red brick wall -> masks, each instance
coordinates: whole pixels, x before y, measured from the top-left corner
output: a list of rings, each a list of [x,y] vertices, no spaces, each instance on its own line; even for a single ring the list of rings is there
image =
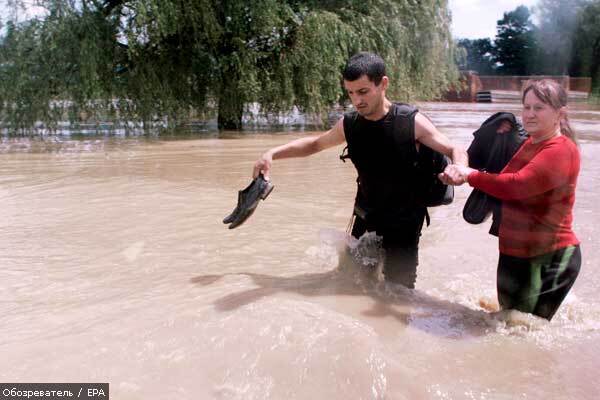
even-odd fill
[[[471,71],[461,71],[459,81],[458,87],[454,86],[449,89],[442,97],[443,101],[456,102],[474,102],[476,99],[476,95],[479,90],[482,90],[482,85],[477,74]]]
[[[562,85],[566,90],[570,90],[570,80],[575,78],[569,78],[569,76],[479,76],[484,90],[501,90],[520,91],[525,81],[532,79],[550,79],[556,81]]]
[[[570,90],[572,91],[576,91],[590,93],[592,88],[592,81],[590,77],[582,77],[580,78],[570,78]]]

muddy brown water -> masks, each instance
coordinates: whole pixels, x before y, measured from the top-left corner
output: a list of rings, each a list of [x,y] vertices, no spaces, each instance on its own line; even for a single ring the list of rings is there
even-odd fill
[[[112,399],[597,399],[600,394],[600,299],[598,265],[600,258],[600,111],[579,103],[572,107],[571,118],[581,137],[582,166],[575,209],[575,230],[582,243],[583,266],[575,286],[551,324],[520,313],[488,313],[481,304],[495,304],[496,239],[488,234],[489,222],[474,227],[462,220],[461,210],[470,188],[458,187],[454,204],[431,210],[433,224],[423,231],[416,289],[411,291],[381,282],[375,275],[342,257],[355,188],[355,172],[351,164],[338,161],[339,147],[308,158],[277,161],[271,175],[276,188],[246,224],[232,231],[220,222],[234,207],[238,190],[247,185],[254,161],[263,150],[299,137],[301,133],[251,134],[181,140],[130,138],[44,139],[2,139],[0,152],[0,382],[109,382]],[[519,105],[510,99],[492,104],[420,103],[420,108],[454,141],[467,147],[473,131],[494,111],[519,111]],[[359,248],[367,256],[374,250],[365,239]]]

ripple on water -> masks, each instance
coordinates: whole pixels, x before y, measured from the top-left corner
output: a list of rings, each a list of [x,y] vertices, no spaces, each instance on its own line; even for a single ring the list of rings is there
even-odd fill
[[[385,358],[376,334],[372,328],[357,320],[310,302],[276,299],[272,299],[252,303],[224,316],[218,316],[206,324],[206,356],[215,361],[210,369],[220,372],[215,376],[213,389],[215,396],[238,399],[327,398],[380,399],[385,398],[387,384]]]

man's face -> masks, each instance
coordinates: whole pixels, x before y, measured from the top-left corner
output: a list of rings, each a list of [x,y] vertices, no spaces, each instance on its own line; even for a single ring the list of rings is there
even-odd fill
[[[354,81],[350,81],[344,80],[344,86],[353,105],[359,114],[364,117],[367,117],[377,112],[383,103],[388,82],[388,78],[384,76],[379,85],[375,85],[366,75],[362,75],[360,78]]]

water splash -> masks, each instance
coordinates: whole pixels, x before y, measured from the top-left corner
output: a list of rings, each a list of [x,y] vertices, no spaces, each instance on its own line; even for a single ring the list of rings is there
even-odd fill
[[[385,399],[387,385],[386,360],[376,332],[369,326],[357,320],[310,302],[284,299],[270,299],[250,304],[223,317],[218,317],[208,322],[205,327],[207,339],[203,353],[214,360],[211,364],[215,380],[213,395],[219,398],[240,399],[261,399],[342,398],[371,399]],[[225,337],[222,332],[229,332]]]

